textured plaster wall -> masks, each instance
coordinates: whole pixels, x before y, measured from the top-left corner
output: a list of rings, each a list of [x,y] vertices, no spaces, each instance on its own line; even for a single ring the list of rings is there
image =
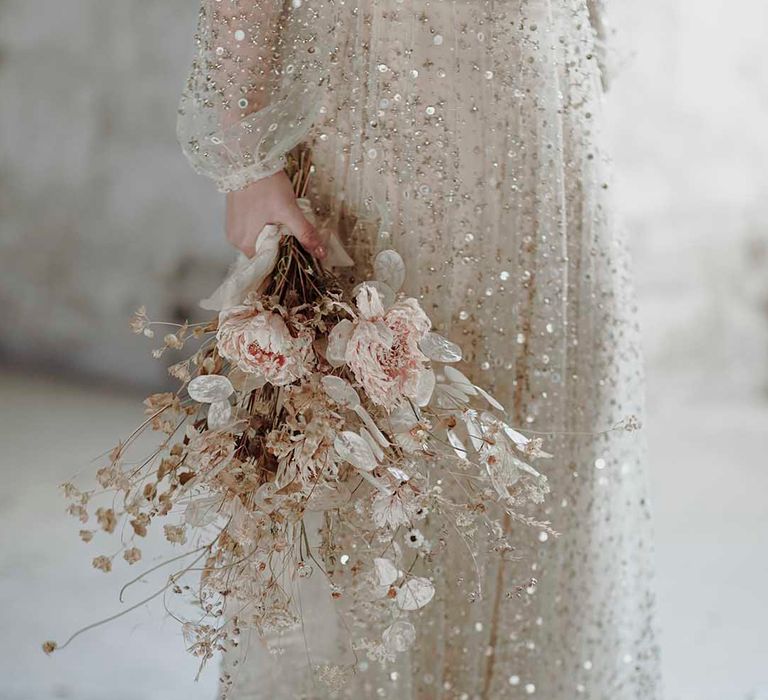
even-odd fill
[[[150,301],[150,311],[163,318],[183,315],[220,277],[230,257],[220,235],[220,198],[209,183],[190,171],[174,140],[176,99],[191,55],[196,4],[187,0],[108,2],[101,0],[1,0],[0,5],[0,333],[0,351],[8,358],[128,380],[154,380],[163,370],[149,358],[142,343],[127,332],[128,317],[139,304]]]

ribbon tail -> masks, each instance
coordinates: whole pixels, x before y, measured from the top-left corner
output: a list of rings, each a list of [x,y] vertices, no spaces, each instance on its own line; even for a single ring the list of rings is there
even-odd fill
[[[240,304],[251,289],[259,287],[268,278],[275,266],[279,250],[280,233],[277,226],[271,224],[264,227],[257,240],[255,254],[251,259],[240,253],[224,281],[208,298],[202,300],[199,304],[201,308],[211,311],[221,311]]]

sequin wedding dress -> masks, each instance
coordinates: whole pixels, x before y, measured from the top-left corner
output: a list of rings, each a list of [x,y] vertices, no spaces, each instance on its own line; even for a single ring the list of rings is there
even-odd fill
[[[456,546],[440,565],[437,597],[420,615],[414,648],[386,665],[343,647],[333,603],[319,576],[304,584],[304,629],[263,643],[255,638],[225,658],[224,673],[232,675],[232,699],[385,698],[396,700],[539,698],[546,700],[657,700],[659,693],[650,572],[650,547],[640,434],[607,428],[640,411],[642,390],[631,294],[623,245],[610,217],[604,160],[599,143],[602,82],[600,51],[601,6],[580,0],[202,0],[194,67],[181,99],[179,138],[195,169],[213,178],[223,192],[236,189],[282,168],[284,155],[300,141],[311,144],[316,171],[311,199],[321,222],[339,232],[363,277],[376,249],[397,248],[408,264],[407,290],[418,298],[440,331],[458,341],[467,355],[463,368],[495,393],[521,428],[540,432],[553,459],[543,465],[553,491],[533,517],[551,522],[559,538],[519,524],[505,523],[516,550],[505,558]],[[355,665],[346,682],[335,687],[319,678],[323,664]]]

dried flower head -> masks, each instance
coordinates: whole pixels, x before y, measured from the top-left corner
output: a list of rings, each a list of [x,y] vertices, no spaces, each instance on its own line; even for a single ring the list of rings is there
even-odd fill
[[[134,547],[125,550],[123,554],[124,559],[130,564],[133,564],[141,560],[141,549]]]
[[[93,567],[105,573],[111,572],[112,568],[112,562],[110,558],[103,555],[101,555],[94,558],[92,562]]]

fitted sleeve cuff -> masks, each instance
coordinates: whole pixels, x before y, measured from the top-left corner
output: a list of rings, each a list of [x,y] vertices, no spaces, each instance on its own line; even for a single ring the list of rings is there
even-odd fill
[[[252,183],[278,173],[285,168],[286,162],[284,157],[269,165],[263,164],[252,166],[236,171],[215,179],[216,186],[220,192],[225,193],[240,190]]]

